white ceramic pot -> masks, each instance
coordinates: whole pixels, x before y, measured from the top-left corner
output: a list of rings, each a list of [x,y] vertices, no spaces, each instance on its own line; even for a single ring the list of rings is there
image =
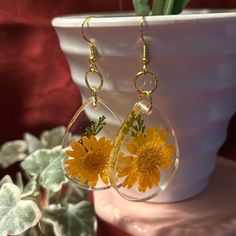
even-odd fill
[[[157,90],[153,95],[153,100],[168,117],[174,128],[178,139],[181,156],[180,165],[173,182],[167,190],[154,199],[154,201],[165,202],[178,201],[192,197],[202,191],[207,185],[210,176],[215,166],[217,157],[217,151],[222,144],[225,138],[228,122],[236,110],[236,13],[191,14],[172,16],[153,16],[145,18],[147,23],[144,28],[144,33],[150,48],[150,70],[158,76],[159,81]],[[99,65],[103,72],[105,78],[104,87],[100,95],[117,114],[123,119],[136,99],[136,94],[132,86],[132,81],[135,75],[141,68],[141,45],[139,40],[140,34],[140,17],[112,17],[94,18],[90,20],[89,25],[85,30],[88,37],[95,39],[100,58]],[[73,80],[79,87],[83,100],[88,98],[89,92],[85,84],[84,75],[88,68],[88,56],[89,50],[88,45],[81,36],[81,27],[84,17],[78,16],[54,18],[53,23],[59,38],[61,47],[69,63]]]

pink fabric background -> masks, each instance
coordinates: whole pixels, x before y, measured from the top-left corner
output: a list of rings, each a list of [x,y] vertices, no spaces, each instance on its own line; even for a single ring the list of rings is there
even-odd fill
[[[51,24],[51,18],[59,15],[85,13],[87,12],[116,11],[122,7],[124,11],[132,9],[131,1],[107,0],[102,1],[90,0],[83,1],[73,0],[68,1],[64,0],[42,0],[38,1],[28,0],[0,0],[0,113],[0,143],[10,140],[21,138],[24,132],[30,132],[37,135],[42,131],[60,125],[66,125],[71,116],[81,103],[80,93],[70,78],[70,74],[68,66],[64,56],[61,52],[56,34]],[[220,149],[220,154],[232,159],[236,160],[235,136],[236,132],[236,117],[234,117],[229,126],[228,138],[224,146]],[[218,8],[236,8],[236,0],[193,0],[189,7]],[[99,222],[98,235],[106,236],[107,235],[126,235],[117,229],[115,230],[103,222]],[[17,164],[0,172],[0,178],[7,173],[14,173],[18,168]]]

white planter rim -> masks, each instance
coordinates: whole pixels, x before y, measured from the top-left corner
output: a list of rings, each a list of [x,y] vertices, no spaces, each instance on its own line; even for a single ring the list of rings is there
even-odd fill
[[[146,19],[147,24],[149,25],[168,24],[186,22],[203,22],[211,20],[223,21],[229,18],[236,18],[236,10],[229,10],[213,11],[205,9],[204,10],[190,11],[185,11],[185,13],[180,15],[151,16],[147,16]],[[110,14],[106,13],[102,14],[92,14],[91,12],[91,16],[95,16],[95,18],[90,20],[90,27],[116,27],[131,26],[135,26],[140,25],[140,16],[136,16],[125,13],[114,14],[110,13]],[[87,15],[83,14],[84,15],[73,15],[57,17],[52,20],[52,25],[55,27],[81,27],[81,25]]]

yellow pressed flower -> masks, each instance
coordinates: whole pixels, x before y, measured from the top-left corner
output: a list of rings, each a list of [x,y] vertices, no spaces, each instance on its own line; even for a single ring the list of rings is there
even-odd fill
[[[103,136],[98,139],[93,135],[89,138],[83,135],[81,142],[73,141],[71,142],[71,146],[72,150],[65,151],[69,159],[65,160],[65,170],[68,176],[72,178],[79,178],[79,182],[82,184],[87,183],[90,188],[96,186],[99,176],[104,183],[108,185],[108,176],[107,178],[108,173],[107,164],[112,147],[112,142]]]
[[[157,186],[160,181],[160,169],[168,170],[173,162],[172,156],[175,154],[175,144],[167,144],[167,132],[163,129],[159,129],[155,127],[149,127],[145,133],[138,132],[136,137],[132,137],[130,141],[126,146],[127,149],[131,155],[126,155],[122,153],[119,157],[118,162],[118,177],[125,177],[122,186],[124,187],[131,188],[138,180],[138,190],[141,192],[145,192],[147,188],[151,189],[153,186]]]

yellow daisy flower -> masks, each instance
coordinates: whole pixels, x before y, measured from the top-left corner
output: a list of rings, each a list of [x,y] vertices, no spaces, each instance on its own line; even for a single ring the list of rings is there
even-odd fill
[[[107,164],[112,147],[112,142],[103,136],[98,139],[93,135],[89,138],[86,136],[82,136],[82,142],[72,141],[70,147],[71,145],[72,150],[66,151],[66,155],[70,158],[64,161],[65,165],[65,170],[68,176],[72,178],[79,178],[79,182],[82,184],[87,183],[90,188],[96,186],[99,176],[104,183],[108,185],[108,171]]]
[[[160,169],[168,170],[173,162],[172,156],[175,154],[175,144],[166,144],[167,138],[167,132],[163,129],[159,129],[155,127],[148,127],[146,133],[139,132],[136,137],[132,137],[130,141],[126,146],[131,155],[126,155],[122,153],[119,157],[118,162],[118,177],[125,177],[125,178],[121,186],[125,187],[130,188],[138,181],[138,190],[141,192],[145,192],[147,188],[152,189],[153,186],[157,186],[160,181]]]

